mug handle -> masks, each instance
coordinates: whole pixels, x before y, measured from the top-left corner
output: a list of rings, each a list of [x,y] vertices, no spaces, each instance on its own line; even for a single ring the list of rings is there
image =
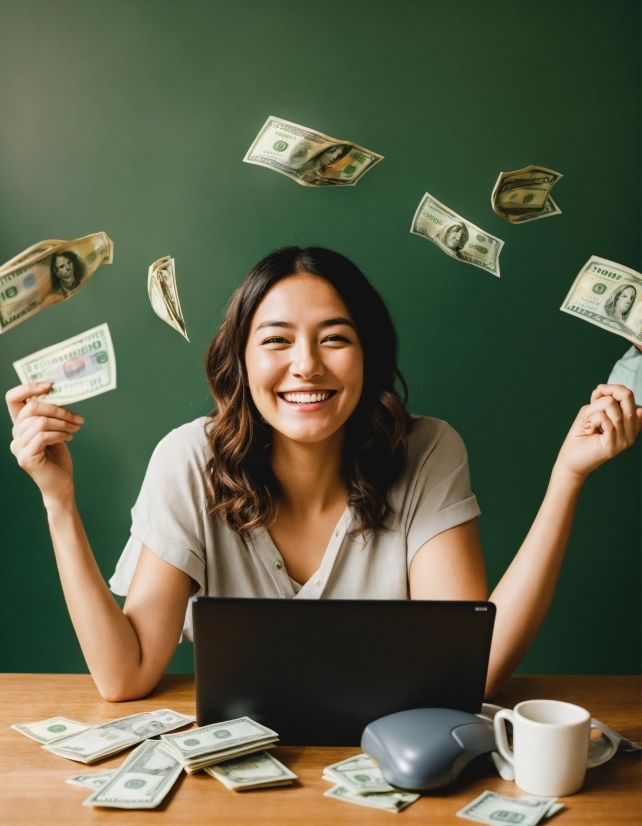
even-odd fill
[[[503,758],[512,766],[514,765],[514,759],[512,751],[509,747],[505,726],[501,720],[506,720],[513,722],[513,710],[501,708],[495,715],[493,721],[494,730],[497,749]]]
[[[598,720],[591,718],[591,729],[596,729],[600,731],[605,738],[609,741],[608,745],[594,748],[592,752],[589,753],[587,767],[590,768],[603,764],[612,758],[618,750],[619,742],[614,736],[614,732]]]

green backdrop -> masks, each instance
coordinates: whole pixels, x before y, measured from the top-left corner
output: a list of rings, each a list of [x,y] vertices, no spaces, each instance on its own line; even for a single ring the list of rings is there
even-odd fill
[[[640,269],[639,4],[633,0],[540,0],[536,4],[501,0],[327,2],[309,5],[281,0],[230,3],[219,0],[1,0],[0,14],[0,261],[45,238],[70,239],[104,229],[115,242],[114,265],[101,268],[74,299],[39,314],[0,338],[0,382],[3,392],[16,383],[12,361],[106,321],[110,324],[118,361],[118,390],[75,405],[87,423],[72,445],[79,507],[101,570],[109,577],[128,536],[130,513],[154,445],[169,430],[211,409],[201,361],[231,292],[259,257],[286,243],[326,245],[351,257],[381,290],[397,322],[413,412],[445,418],[461,433],[468,447],[473,485],[483,512],[480,525],[490,578],[494,585],[521,543],[541,501],[555,456],[576,412],[629,346],[624,340],[558,311],[574,276],[592,253]],[[553,608],[520,670],[547,673],[637,672],[640,664],[640,444],[596,472],[585,485]],[[38,490],[9,454],[10,420],[0,413],[1,670],[80,672],[86,668],[64,605]],[[354,189],[309,190],[272,171],[240,162],[270,113],[361,144],[386,156]],[[425,191],[504,241],[500,279],[450,258],[408,230],[416,207]],[[490,194],[498,173],[540,163],[565,174],[553,193],[564,214],[520,227],[507,224],[491,211]],[[170,253],[176,260],[178,285],[191,345],[152,314],[145,287],[150,262]],[[191,649],[184,645],[171,664],[173,671],[191,669]]]

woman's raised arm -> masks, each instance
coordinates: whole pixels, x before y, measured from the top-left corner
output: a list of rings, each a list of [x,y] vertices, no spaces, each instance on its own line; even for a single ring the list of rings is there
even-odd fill
[[[7,405],[14,424],[11,450],[20,465],[34,480],[40,489],[47,514],[58,568],[69,613],[91,674],[102,696],[109,701],[129,700],[146,695],[158,682],[178,643],[192,584],[190,577],[143,547],[123,612],[107,587],[93,555],[75,503],[71,455],[66,444],[80,427],[84,420],[70,411],[47,402],[29,398],[47,393],[51,386],[47,383],[32,383],[15,387],[6,394]]]
[[[632,392],[621,385],[600,385],[592,394],[591,403],[581,409],[566,438],[556,461],[545,497],[534,522],[518,553],[490,597],[496,606],[497,612],[489,665],[486,696],[494,695],[513,672],[531,645],[550,607],[571,528],[578,495],[587,476],[595,469],[633,444],[642,426],[642,408],[637,410]]]

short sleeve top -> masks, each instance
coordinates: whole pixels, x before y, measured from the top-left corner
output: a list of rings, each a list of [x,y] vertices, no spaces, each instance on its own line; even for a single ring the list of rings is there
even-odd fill
[[[350,536],[354,518],[347,507],[333,533],[317,572],[300,587],[289,578],[283,558],[265,528],[254,529],[246,540],[227,527],[219,516],[208,515],[208,487],[204,469],[210,455],[206,433],[207,418],[200,418],[171,431],[156,447],[132,513],[131,535],[109,584],[114,593],[126,596],[143,545],[191,577],[194,583],[192,596],[249,597],[311,599],[409,599],[408,571],[415,553],[431,538],[481,514],[475,497],[471,492],[467,456],[462,439],[446,422],[430,417],[416,417],[407,441],[408,457],[406,471],[388,494],[393,513],[387,528],[365,536]],[[183,639],[192,640],[191,599],[183,631]]]

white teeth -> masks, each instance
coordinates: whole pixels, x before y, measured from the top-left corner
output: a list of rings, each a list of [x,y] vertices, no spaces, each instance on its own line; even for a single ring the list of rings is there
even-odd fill
[[[287,402],[303,404],[324,401],[331,395],[327,392],[323,392],[321,393],[284,393],[283,396]]]

